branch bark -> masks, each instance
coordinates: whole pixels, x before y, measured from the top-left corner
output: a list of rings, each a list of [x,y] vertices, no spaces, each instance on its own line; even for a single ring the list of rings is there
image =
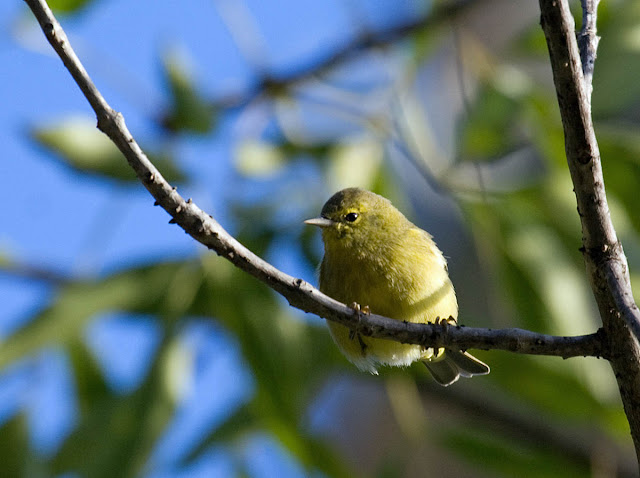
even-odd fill
[[[598,44],[600,39],[597,35],[597,8],[600,0],[581,0],[583,14],[582,21],[582,26],[578,38],[578,45],[582,64],[582,68],[585,86],[587,90],[587,96],[591,99],[592,89],[592,81]]]
[[[575,337],[563,337],[551,336],[518,329],[495,330],[423,324],[407,323],[376,315],[359,315],[350,308],[323,294],[306,282],[283,273],[251,252],[230,235],[210,216],[197,207],[191,199],[186,200],[166,181],[140,148],[126,127],[123,116],[111,108],[94,85],[69,43],[65,33],[44,0],[25,0],[33,12],[49,42],[60,57],[92,107],[97,117],[99,127],[119,148],[142,183],[156,200],[156,202],[172,216],[171,223],[176,223],[195,239],[267,285],[285,297],[292,306],[358,330],[363,335],[434,347],[449,347],[465,349],[497,349],[529,354],[557,356],[565,358],[579,356],[610,357],[601,332]]]
[[[637,456],[640,461],[640,361],[640,348],[638,342],[640,335],[640,313],[633,299],[628,271],[627,261],[611,220],[604,187],[600,155],[591,118],[590,99],[590,78],[583,75],[581,59],[576,39],[574,22],[567,0],[540,0],[541,23],[547,42],[565,137],[565,148],[569,169],[574,186],[582,228],[582,251],[591,285],[601,316],[609,349],[611,353],[610,359],[630,426]],[[595,56],[595,25],[592,25],[591,48],[584,48],[585,52],[591,51]],[[588,21],[595,20],[595,9],[585,15]],[[596,8],[597,0],[583,3],[587,8]],[[587,61],[587,76],[593,70]]]

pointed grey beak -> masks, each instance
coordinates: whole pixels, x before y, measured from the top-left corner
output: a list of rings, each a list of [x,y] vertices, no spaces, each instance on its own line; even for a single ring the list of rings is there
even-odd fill
[[[305,224],[317,226],[322,228],[327,227],[329,227],[335,224],[332,220],[322,217],[317,217],[315,218],[309,219],[304,221]]]

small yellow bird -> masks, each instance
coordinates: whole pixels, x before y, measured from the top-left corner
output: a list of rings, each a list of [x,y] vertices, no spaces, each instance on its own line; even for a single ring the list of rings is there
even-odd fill
[[[320,216],[304,222],[321,228],[325,253],[319,268],[319,286],[321,291],[339,301],[394,319],[418,323],[445,321],[455,325],[458,307],[454,289],[449,277],[445,258],[428,233],[413,224],[384,197],[358,188],[348,188],[334,194],[324,205]],[[454,383],[461,375],[465,377],[488,374],[490,370],[487,365],[466,352],[452,349],[434,349],[387,340],[364,337],[335,322],[327,321],[332,337],[345,356],[360,369],[376,374],[378,365],[407,366],[419,360],[425,364],[436,381],[444,386]]]

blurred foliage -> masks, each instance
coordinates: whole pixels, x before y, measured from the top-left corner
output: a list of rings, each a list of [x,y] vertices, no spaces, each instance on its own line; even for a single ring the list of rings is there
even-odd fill
[[[122,181],[137,182],[137,178],[122,154],[106,135],[99,131],[95,125],[95,120],[87,117],[71,117],[58,120],[54,126],[46,126],[33,128],[30,133],[31,137],[39,144],[56,155],[55,157],[75,170],[85,173],[90,173]],[[174,160],[165,152],[154,154],[151,149],[145,149],[146,153],[168,181],[181,182],[186,180],[175,164]]]
[[[215,125],[215,110],[197,90],[194,84],[188,67],[177,52],[166,54],[163,60],[163,72],[168,90],[170,94],[170,107],[161,120],[161,124],[165,126],[170,132],[188,132],[202,134],[208,133]]]
[[[69,14],[76,13],[80,11],[87,5],[91,3],[91,0],[51,0],[47,3],[53,11],[57,13],[64,13]]]
[[[541,478],[546,477],[550,478],[559,476],[568,477],[583,477],[589,475],[589,468],[585,462],[577,465],[571,462],[564,454],[557,451],[548,451],[537,449],[535,444],[519,444],[514,446],[513,441],[482,430],[472,430],[467,428],[444,432],[443,440],[452,448],[471,461],[496,476],[512,476]]]
[[[193,366],[198,358],[176,354],[186,324],[195,317],[208,317],[238,342],[243,362],[255,383],[248,402],[237,404],[218,425],[210,427],[176,467],[186,469],[214,447],[230,453],[238,476],[250,475],[242,451],[251,435],[267,433],[311,476],[410,476],[416,468],[428,476],[511,477],[635,476],[634,459],[629,449],[628,428],[610,369],[604,361],[516,356],[482,351],[477,355],[492,365],[492,375],[453,387],[470,387],[479,398],[472,407],[437,390],[412,399],[406,388],[383,388],[399,377],[421,383],[429,380],[423,369],[384,370],[379,377],[362,376],[340,356],[319,319],[304,320],[266,287],[211,253],[181,262],[160,262],[131,268],[91,280],[75,279],[56,284],[56,297],[0,346],[0,368],[27,362],[44,349],[61,349],[71,360],[79,413],[75,428],[54,456],[40,456],[29,443],[25,413],[16,413],[0,426],[0,460],[5,476],[54,476],[69,472],[88,477],[145,475],[155,448],[181,404],[172,383],[190,373],[181,368],[177,356]],[[486,294],[486,304],[463,308],[463,322],[494,327],[515,326],[553,334],[593,333],[599,322],[580,257],[580,227],[565,161],[562,133],[554,92],[550,88],[545,43],[535,17],[513,35],[508,48],[494,49],[473,35],[473,19],[457,19],[459,29],[469,28],[460,45],[483,53],[459,64],[474,87],[463,93],[455,81],[440,93],[444,104],[465,103],[455,114],[455,141],[444,167],[436,163],[436,134],[420,96],[424,71],[451,42],[449,26],[413,31],[392,64],[404,66],[395,82],[370,81],[364,86],[342,85],[326,71],[327,81],[339,92],[315,118],[317,130],[295,117],[287,119],[278,106],[302,104],[299,85],[271,100],[274,128],[237,142],[233,164],[249,198],[238,196],[229,205],[238,239],[267,259],[276,250],[285,250],[311,270],[319,259],[318,237],[311,229],[300,230],[299,221],[316,214],[328,194],[351,183],[367,187],[406,205],[418,192],[397,180],[408,175],[450,199],[474,245],[456,260],[469,265],[456,285],[462,301],[471,289]],[[640,150],[637,66],[640,8],[636,2],[620,1],[617,9],[603,3],[599,32],[602,36],[594,81],[594,110],[609,195],[616,204],[616,217],[631,228],[624,235],[636,249],[640,235],[640,214],[635,200],[640,179]],[[164,334],[144,381],[131,394],[118,393],[108,384],[84,337],[88,323],[111,311],[152,315]],[[134,178],[122,156],[89,121],[66,119],[31,131],[35,140],[76,170],[129,182]],[[180,54],[173,52],[162,60],[168,107],[156,124],[186,142],[189,134],[212,135],[226,111],[202,93]],[[187,181],[173,159],[150,155],[169,181]],[[415,204],[415,220],[439,214],[426,204]],[[397,424],[425,422],[416,440]],[[533,422],[545,423],[550,445],[540,441]],[[75,10],[86,2],[54,2],[58,10]],[[597,468],[598,452],[609,451],[610,467]],[[403,419],[392,403],[414,403]],[[397,105],[396,96],[406,96],[413,110]],[[343,119],[358,107],[356,126]],[[408,121],[415,136],[397,126]],[[437,237],[441,245],[456,237]],[[577,431],[565,441],[566,430]]]

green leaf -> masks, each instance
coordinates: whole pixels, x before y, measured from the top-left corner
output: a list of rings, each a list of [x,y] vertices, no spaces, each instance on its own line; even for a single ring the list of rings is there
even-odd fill
[[[608,193],[618,199],[624,208],[628,218],[633,226],[636,234],[640,233],[640,211],[638,207],[638,184],[640,184],[640,141],[637,126],[621,126],[597,126],[598,138],[602,159],[602,165]],[[619,236],[623,232],[619,219],[616,225]]]
[[[304,465],[309,468],[332,470],[331,476],[350,476],[345,472],[340,472],[341,466],[335,456],[329,461],[330,452],[308,437],[301,438],[301,418],[314,395],[320,380],[325,378],[329,370],[338,364],[345,365],[322,322],[318,319],[318,326],[311,325],[292,316],[287,308],[283,309],[273,292],[227,262],[211,256],[204,256],[203,261],[206,279],[193,302],[192,314],[207,314],[215,316],[238,339],[243,355],[255,379],[256,389],[253,399],[248,406],[233,417],[232,421],[248,433],[258,427],[265,429],[278,439],[281,444]],[[219,432],[213,432],[205,442],[209,443],[226,435],[229,431],[228,425],[222,425]]]
[[[20,413],[0,426],[0,458],[3,476],[12,477],[26,477],[29,469],[29,462],[34,458],[28,445],[27,426],[26,419],[23,414]]]
[[[55,13],[75,13],[83,8],[94,0],[50,0],[47,2],[49,6]]]
[[[236,410],[219,426],[211,430],[204,439],[185,456],[182,464],[187,465],[192,462],[197,461],[199,456],[207,452],[207,450],[216,445],[223,443],[231,443],[240,441],[246,436],[259,430],[260,426],[260,421],[252,412],[251,407],[244,405]]]
[[[308,143],[298,142],[283,138],[276,141],[252,140],[245,140],[234,150],[234,163],[239,172],[245,176],[257,179],[266,179],[283,170],[287,163],[295,159],[304,158],[310,158],[324,164],[327,157],[340,153],[342,148],[326,142]],[[374,163],[377,158],[371,158]]]
[[[532,57],[539,58],[541,62],[548,63],[548,49],[544,34],[538,23],[534,23],[528,27],[524,28],[520,34],[514,39],[513,50],[518,53],[526,57]]]
[[[175,132],[187,132],[203,134],[208,133],[214,127],[216,112],[214,107],[197,91],[187,67],[186,61],[175,52],[173,52],[165,56],[163,63],[163,72],[170,96],[171,104],[168,111],[163,115],[162,124],[169,130]]]
[[[506,477],[556,478],[560,476],[564,478],[589,476],[590,472],[589,463],[579,462],[570,459],[560,452],[546,448],[544,443],[537,444],[502,436],[492,431],[460,427],[461,428],[441,431],[443,441],[460,455],[483,470],[491,472],[491,476]]]
[[[79,340],[71,342],[66,350],[72,366],[74,374],[76,386],[76,394],[81,411],[87,409],[107,395],[111,393],[99,367],[92,354],[90,353],[85,344]]]
[[[119,396],[106,389],[91,393],[91,398],[82,402],[79,424],[52,462],[57,474],[72,470],[78,472],[83,476],[106,478],[113,476],[113,471],[118,469],[118,476],[133,478],[140,475],[156,442],[162,433],[174,412],[174,404],[163,391],[162,382],[162,360],[156,360],[144,383],[134,392],[127,396]],[[165,339],[160,348],[162,354],[167,348],[169,339]],[[81,364],[75,360],[74,367]]]
[[[640,22],[640,4],[636,2],[625,2],[623,7],[608,8],[605,4],[598,10],[602,10],[602,15],[598,14],[598,33],[604,40],[599,43],[593,79],[593,89],[592,110],[595,118],[613,116],[632,109],[637,103],[637,99],[640,94],[640,82],[636,81],[640,73],[640,35],[637,30]]]
[[[512,149],[521,141],[518,137],[517,124],[517,103],[490,84],[484,84],[462,126],[460,156],[480,159],[487,157],[494,157],[505,151]]]
[[[57,121],[53,126],[34,127],[29,134],[39,144],[51,152],[65,164],[78,171],[85,173],[91,173],[123,181],[138,182],[134,172],[127,162],[125,158],[109,138],[97,129],[94,121],[88,117],[68,117]],[[183,181],[184,177],[177,168],[171,158],[164,152],[160,154],[147,154],[168,181]]]
[[[235,164],[238,171],[245,176],[256,178],[265,178],[271,176],[283,167],[285,158],[282,149],[271,143],[263,141],[251,140],[246,140],[238,145],[235,152]]]
[[[168,295],[167,291],[179,268],[179,264],[162,264],[127,271],[102,280],[71,283],[62,287],[53,303],[40,312],[24,327],[8,338],[5,342],[0,344],[0,369],[17,360],[35,354],[40,348],[56,345],[66,346],[80,340],[85,326],[93,317],[102,312],[120,310],[156,314],[162,314]]]

